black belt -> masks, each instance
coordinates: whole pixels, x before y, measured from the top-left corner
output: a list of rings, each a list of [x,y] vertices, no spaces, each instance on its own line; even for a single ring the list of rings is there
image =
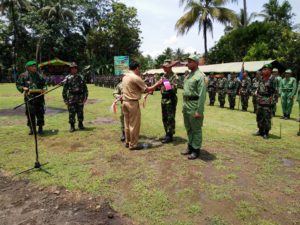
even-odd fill
[[[183,96],[183,98],[185,101],[189,101],[198,100],[199,98],[199,96]]]

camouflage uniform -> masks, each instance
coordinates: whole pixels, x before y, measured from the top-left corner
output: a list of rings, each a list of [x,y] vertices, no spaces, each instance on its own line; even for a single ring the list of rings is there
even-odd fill
[[[83,113],[84,104],[88,97],[88,91],[87,86],[82,76],[78,74],[74,75],[69,75],[66,77],[66,81],[64,84],[62,95],[65,103],[68,105],[69,117],[69,123],[74,125],[76,121],[75,116],[77,113],[77,118],[79,123],[82,123],[84,119],[84,111]]]
[[[257,77],[253,78],[252,83],[251,90],[252,100],[254,111],[255,114],[257,110],[257,98],[256,93],[258,86],[259,83],[261,79],[259,78],[255,78]]]
[[[125,139],[125,131],[124,120],[124,116],[122,104],[122,99],[120,100],[121,104],[120,111],[120,116],[121,130],[122,134],[121,137],[121,141],[124,141]],[[116,88],[114,89],[113,96],[117,99],[121,97],[122,95],[122,80],[121,82],[117,84]]]
[[[166,91],[164,86],[162,84],[161,89],[161,93],[162,97],[161,99],[162,119],[163,123],[165,132],[167,136],[172,137],[175,133],[175,120],[177,101],[177,75],[172,72],[164,74],[163,79],[165,79],[169,80],[170,84],[172,85],[172,89],[167,91]]]
[[[213,106],[215,101],[216,91],[217,86],[217,82],[216,78],[213,77],[209,77],[208,84],[208,90],[210,102],[210,105]]]
[[[239,84],[239,81],[235,78],[233,78],[228,81],[227,91],[229,104],[230,105],[230,109],[234,109],[235,105],[236,96]]]
[[[18,90],[22,93],[24,92],[23,87],[27,87],[30,91],[24,93],[24,101],[26,101],[42,93],[31,93],[30,90],[45,90],[47,89],[45,80],[39,73],[31,74],[27,71],[21,74],[16,82],[16,86]],[[27,103],[25,113],[27,117],[27,125],[30,129],[32,132],[35,125],[36,125],[40,127],[44,126],[45,122],[44,123],[45,105],[44,95],[41,96]],[[31,127],[31,123],[32,121],[32,125]]]
[[[241,98],[242,109],[243,111],[247,111],[248,105],[249,96],[251,88],[251,79],[248,77],[242,79],[241,84],[240,91],[239,91]]]
[[[274,76],[275,82],[276,92],[274,96],[274,99],[272,109],[273,116],[275,116],[277,107],[276,104],[278,103],[279,95],[280,83],[282,79],[280,75],[279,75],[275,77]]]
[[[265,80],[261,79],[258,84],[257,93],[256,91],[257,99],[257,106],[256,119],[259,130],[259,134],[263,136],[266,135],[267,137],[271,128],[272,110],[272,106],[274,95],[276,92],[276,86],[275,82],[274,77],[270,76],[269,80]]]
[[[220,108],[221,107],[223,108],[225,104],[225,101],[227,89],[227,80],[224,76],[223,78],[219,78],[217,84],[218,100],[220,104]]]
[[[297,97],[298,105],[298,115],[299,113],[298,118],[298,122],[300,123],[300,80],[298,83]],[[299,130],[297,134],[299,137],[300,135],[300,124],[299,125]]]

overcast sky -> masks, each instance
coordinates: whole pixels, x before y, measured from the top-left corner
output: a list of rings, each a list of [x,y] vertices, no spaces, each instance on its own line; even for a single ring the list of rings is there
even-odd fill
[[[184,13],[184,7],[179,5],[179,0],[118,0],[138,9],[138,17],[141,22],[142,39],[141,50],[145,56],[148,54],[154,57],[161,53],[165,48],[170,47],[173,49],[181,48],[187,53],[196,51],[199,53],[204,53],[203,33],[198,34],[198,29],[194,26],[185,36],[178,36],[175,27],[176,22]],[[209,32],[208,37],[208,48],[212,48],[224,33],[224,26],[216,22],[212,25],[214,26],[213,37]],[[248,13],[257,12],[262,12],[262,5],[269,0],[248,0],[247,3]],[[289,0],[290,3],[293,9],[293,13],[297,15],[294,18],[294,23],[300,23],[300,16],[297,9],[300,9],[300,0]],[[242,7],[243,9],[243,0],[239,0],[238,4],[236,3],[227,5],[227,7],[239,12]],[[278,0],[281,4],[283,0]]]

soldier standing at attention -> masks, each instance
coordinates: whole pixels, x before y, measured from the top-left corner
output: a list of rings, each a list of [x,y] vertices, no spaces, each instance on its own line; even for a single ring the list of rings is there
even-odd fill
[[[135,62],[131,62],[129,66],[129,71],[125,73],[122,81],[123,101],[123,107],[125,127],[125,136],[126,142],[125,147],[127,147],[131,150],[139,150],[144,147],[138,145],[138,143],[141,121],[141,114],[140,110],[139,101],[141,99],[141,95],[146,92],[152,92],[163,83],[161,79],[157,83],[150,87],[148,87],[141,78],[139,69],[140,65]]]
[[[74,132],[75,130],[75,123],[76,121],[75,116],[77,113],[78,124],[78,128],[81,130],[85,129],[84,128],[83,124],[84,116],[84,104],[86,101],[88,97],[88,89],[83,77],[79,74],[78,73],[78,67],[77,65],[74,61],[70,66],[70,75],[67,76],[64,85],[62,94],[64,102],[68,107],[69,114],[70,132]]]
[[[202,130],[204,115],[204,108],[206,96],[205,74],[199,70],[198,66],[199,62],[199,56],[195,55],[190,55],[188,58],[188,62],[187,66],[192,72],[186,77],[184,81],[183,98],[183,113],[184,123],[188,138],[188,148],[181,153],[183,155],[189,155],[188,159],[192,160],[198,158],[202,144]]]
[[[177,80],[178,82],[177,75],[172,71],[172,67],[178,62],[176,61],[172,62],[165,62],[163,65],[163,69],[165,73],[162,78],[163,80],[163,85],[161,85],[161,93],[162,97],[161,99],[162,119],[163,123],[165,132],[166,134],[164,138],[162,139],[162,143],[168,143],[173,141],[173,136],[175,133],[175,118],[176,114],[177,98]]]
[[[244,71],[243,74],[243,78],[241,82],[241,86],[239,92],[239,93],[241,97],[242,111],[245,111],[246,113],[248,106],[248,102],[251,89],[251,80],[248,76],[248,72],[246,71]]]
[[[236,95],[238,90],[239,82],[236,78],[236,75],[232,73],[228,82],[227,92],[228,96],[229,105],[231,110],[234,110],[235,105]]]
[[[282,79],[280,83],[280,87],[279,91],[281,96],[281,100],[283,115],[282,119],[290,119],[290,113],[291,115],[293,104],[295,94],[296,96],[297,86],[296,80],[294,77],[290,77],[292,76],[292,71],[289,69],[288,68],[285,72],[285,78]]]
[[[121,105],[120,110],[121,111],[120,114],[121,132],[121,136],[120,139],[123,143],[125,140],[125,131],[124,120],[124,116],[122,104],[123,103],[122,98],[122,79],[123,75],[121,78],[121,82],[119,82],[114,90],[113,95],[116,99],[120,99]]]
[[[256,92],[258,105],[257,106],[256,119],[259,130],[259,131],[255,134],[260,135],[265,139],[269,138],[268,137],[270,129],[271,131],[272,108],[273,99],[276,92],[275,80],[274,79],[271,75],[272,70],[272,66],[271,64],[267,64],[263,66],[262,71],[262,78],[259,82],[258,87]]]
[[[298,120],[299,124],[300,122],[300,79],[298,83],[298,84],[297,99],[299,107],[298,108],[298,115],[299,113]],[[300,128],[297,134],[299,137],[300,135]]]
[[[274,96],[274,99],[272,109],[273,116],[275,116],[277,107],[276,105],[278,101],[279,97],[279,93],[280,83],[282,79],[277,68],[274,68],[272,71],[272,76],[274,77],[275,81],[276,88],[276,92]]]
[[[253,77],[251,88],[252,101],[254,110],[254,113],[256,113],[257,109],[257,98],[256,93],[258,86],[259,83],[261,79],[261,72],[259,71],[257,71],[254,78]]]
[[[227,80],[224,76],[224,74],[221,74],[219,80],[218,78],[217,86],[218,96],[218,100],[220,104],[220,107],[223,108],[224,108],[226,95],[227,89]]]
[[[210,102],[209,105],[212,106],[214,105],[215,99],[216,94],[217,82],[216,78],[214,77],[214,73],[210,73],[208,83],[208,90]]]
[[[36,61],[28,61],[25,66],[27,71],[21,74],[16,82],[16,86],[19,91],[24,94],[24,100],[25,102],[34,97],[42,93],[47,90],[46,83],[45,79],[37,72],[37,65]],[[43,95],[27,103],[26,104],[26,108],[25,112],[27,117],[27,126],[30,128],[29,135],[32,135],[35,130],[35,126],[38,125],[38,134],[43,134],[43,127],[45,123],[44,120],[45,109],[44,108],[45,104],[44,95]]]

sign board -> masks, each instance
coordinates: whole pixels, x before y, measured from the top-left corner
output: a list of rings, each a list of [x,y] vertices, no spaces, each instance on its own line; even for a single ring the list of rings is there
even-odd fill
[[[129,68],[129,56],[114,56],[114,71],[115,75],[123,75],[125,70],[128,70]]]

